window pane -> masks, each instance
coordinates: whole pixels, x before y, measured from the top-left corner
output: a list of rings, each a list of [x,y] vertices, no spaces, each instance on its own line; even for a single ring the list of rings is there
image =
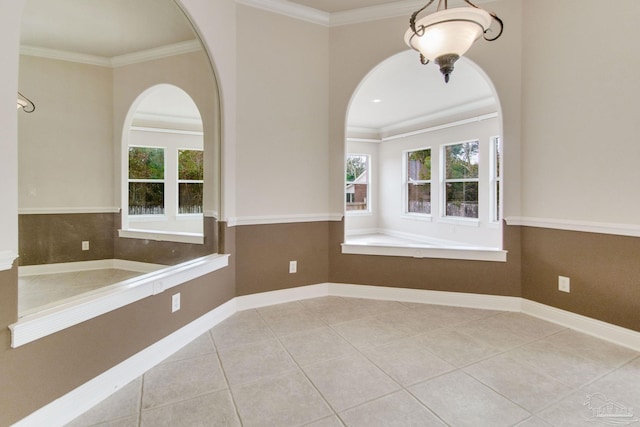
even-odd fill
[[[456,182],[454,183],[446,183],[446,216],[453,216],[471,218],[478,218],[478,182]]]
[[[364,211],[368,210],[367,202],[368,196],[368,155],[347,155],[346,158],[346,211]]]
[[[367,210],[367,192],[368,188],[367,184],[360,184],[356,183],[354,184],[350,184],[347,189],[347,196],[346,211],[356,211]]]
[[[179,214],[186,214],[203,213],[203,183],[179,183]]]
[[[129,182],[129,215],[155,215],[164,214],[164,183],[159,183]]]
[[[460,144],[450,145],[445,147],[446,175],[446,179],[455,179],[478,178],[478,159],[479,145],[478,141],[473,141]]]
[[[360,180],[364,179],[365,184],[366,182],[367,160],[367,156],[363,155],[348,155],[346,159],[346,182],[353,182],[360,178]]]
[[[495,166],[496,172],[495,170],[496,177],[500,177],[501,175],[500,165],[501,159],[501,149],[500,138],[495,138]]]
[[[407,212],[412,213],[418,213],[431,214],[431,202],[430,198],[431,194],[430,188],[431,184],[408,184],[408,201]]]
[[[500,181],[496,181],[496,196],[495,194],[496,200],[496,208],[494,221],[500,221]]]
[[[129,147],[129,179],[164,179],[164,149],[160,148],[136,147]]]
[[[409,181],[426,180],[431,180],[431,149],[426,149],[424,150],[415,151],[407,153],[407,175]]]
[[[203,165],[204,153],[200,150],[178,150],[178,179],[183,180],[203,180]]]

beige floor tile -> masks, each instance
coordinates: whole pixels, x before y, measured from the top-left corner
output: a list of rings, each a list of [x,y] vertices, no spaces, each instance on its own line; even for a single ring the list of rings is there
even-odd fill
[[[323,321],[329,324],[333,324],[351,321],[370,317],[374,314],[369,307],[363,304],[354,303],[351,298],[329,297],[323,297],[303,301],[301,302]]]
[[[546,340],[541,340],[526,345],[510,351],[509,355],[528,364],[534,368],[548,375],[570,387],[577,388],[592,381],[610,371],[613,367],[609,364],[586,359],[582,356],[578,350],[560,347],[553,344]]]
[[[366,318],[332,325],[331,327],[346,340],[359,349],[375,347],[407,337],[408,334],[381,319],[375,318]]]
[[[444,423],[406,391],[403,390],[367,403],[340,413],[339,415],[348,427],[370,427],[435,426],[445,427]]]
[[[299,370],[284,375],[258,380],[233,389],[233,394],[243,425],[247,427],[252,426],[299,426],[331,415],[331,410],[306,377]]]
[[[536,417],[532,417],[516,425],[515,427],[552,427],[552,425],[541,419]]]
[[[457,331],[453,329],[440,329],[418,336],[417,339],[423,342],[428,349],[439,357],[459,368],[497,354],[499,350],[483,341]]]
[[[256,310],[248,310],[239,312],[230,317],[223,322],[212,329],[211,333],[214,339],[215,346],[219,350],[273,339],[275,337],[271,330]]]
[[[599,379],[582,389],[591,394],[600,393],[604,395],[610,400],[622,405],[627,408],[635,408],[637,414],[640,409],[640,357],[623,366],[609,374]]]
[[[578,351],[581,356],[588,359],[608,363],[613,367],[629,361],[634,358],[639,356],[638,352],[599,339],[576,331],[567,329],[555,335],[549,337],[545,340],[563,348],[573,349],[574,351]]]
[[[333,415],[335,416],[333,416],[316,421],[309,424],[305,424],[304,427],[344,427],[344,424],[339,420],[337,416]]]
[[[326,323],[324,322],[311,311],[298,302],[290,303],[262,308],[257,310],[277,336],[283,336],[294,333],[320,328],[326,326]]]
[[[237,427],[241,425],[238,419],[237,413],[230,394],[228,390],[221,390],[184,401],[147,410],[142,411],[141,424],[142,427],[181,427],[204,426]]]
[[[207,333],[202,335],[163,361],[162,363],[168,363],[188,359],[213,353],[215,352],[215,350],[210,333]]]
[[[306,366],[320,362],[341,357],[356,353],[354,347],[346,341],[338,334],[328,327],[321,328],[285,336],[280,339],[283,345],[300,366]]]
[[[347,409],[398,390],[400,386],[369,361],[361,355],[353,355],[302,368],[308,376],[336,412]]]
[[[502,313],[498,311],[478,309],[462,307],[456,307],[427,304],[406,303],[411,309],[420,311],[428,315],[443,326],[451,326],[456,324],[478,319],[484,318]]]
[[[428,313],[420,310],[398,310],[382,314],[376,316],[376,318],[392,326],[409,336],[420,334],[447,326],[439,319],[434,319],[434,317]]]
[[[142,384],[142,376],[128,384],[94,407],[67,425],[69,427],[77,427],[94,425],[112,420],[121,420],[128,417],[135,416],[136,424],[140,407]]]
[[[589,394],[580,389],[561,401],[542,411],[535,415],[554,426],[569,427],[596,426],[607,425],[590,419],[593,414],[585,404],[589,398]]]
[[[181,401],[210,392],[225,389],[227,385],[216,354],[216,353],[189,359],[168,363],[161,364],[153,368],[144,375],[142,407],[144,409]]]
[[[466,372],[504,396],[531,412],[540,410],[574,391],[573,389],[552,378],[509,355],[500,355],[464,368]]]
[[[521,345],[556,333],[564,329],[563,327],[528,316],[517,313],[504,313],[493,316],[468,322],[455,326],[454,329],[481,340],[492,346],[502,350],[507,350]]]
[[[490,427],[511,426],[528,418],[531,414],[463,372],[456,371],[411,387],[408,390],[436,414],[450,425],[477,427],[486,426]]]
[[[365,350],[364,354],[375,364],[395,380],[405,387],[428,379],[456,369],[454,366],[441,359],[429,351],[423,341],[414,337],[410,337],[390,344],[372,349]]]
[[[277,340],[271,340],[269,341],[264,341],[233,348],[219,350],[219,355],[228,380],[231,387],[265,378],[290,372],[299,369],[286,351]]]
[[[371,299],[353,298],[345,298],[352,306],[368,311],[372,315],[377,315],[396,311],[401,310],[406,310],[406,306],[399,302],[394,301],[382,300]]]

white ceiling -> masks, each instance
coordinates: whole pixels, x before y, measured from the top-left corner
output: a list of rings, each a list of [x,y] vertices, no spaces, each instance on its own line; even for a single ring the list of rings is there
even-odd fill
[[[190,25],[173,0],[27,0],[23,16],[21,31],[21,44],[31,46],[110,58],[186,41],[196,38]]]
[[[416,52],[408,50],[392,57],[381,64],[367,76],[356,92],[349,109],[348,128],[361,128],[379,132],[384,128],[401,124],[407,121],[425,122],[443,115],[452,115],[479,109],[495,108],[495,101],[492,89],[471,63],[464,58],[456,62],[450,81],[446,84],[437,66],[433,64],[422,65]],[[377,99],[381,102],[371,102]]]

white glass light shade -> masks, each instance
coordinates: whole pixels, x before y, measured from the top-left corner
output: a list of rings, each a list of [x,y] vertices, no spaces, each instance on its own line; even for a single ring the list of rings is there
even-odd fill
[[[491,16],[485,10],[469,7],[462,7],[438,11],[426,16],[415,23],[419,34],[415,34],[410,27],[405,34],[405,41],[409,46],[418,51],[428,60],[433,61],[440,56],[448,54],[455,54],[462,57],[472,45],[491,24]],[[424,27],[424,34],[420,35],[420,27]]]
[[[17,100],[17,109],[23,108],[27,106],[28,104],[24,101],[19,98]]]

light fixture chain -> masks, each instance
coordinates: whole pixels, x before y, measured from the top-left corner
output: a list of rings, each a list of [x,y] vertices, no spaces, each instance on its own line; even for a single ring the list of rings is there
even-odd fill
[[[410,27],[414,33],[415,34],[421,37],[424,33],[425,28],[422,25],[420,29],[420,34],[416,28],[416,19],[419,14],[424,10],[430,6],[434,1],[435,0],[430,0],[427,4],[420,9],[414,12],[411,17],[410,20]]]

